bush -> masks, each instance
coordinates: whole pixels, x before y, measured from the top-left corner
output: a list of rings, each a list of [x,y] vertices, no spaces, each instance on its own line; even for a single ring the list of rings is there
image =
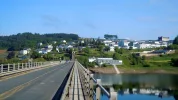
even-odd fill
[[[120,57],[119,53],[114,53],[113,56],[114,61],[115,60],[119,60],[120,58],[118,57]]]
[[[32,61],[34,62],[42,62],[47,61],[43,58],[37,58]]]
[[[150,67],[150,64],[147,64],[147,63],[142,66],[144,67]]]
[[[95,65],[95,63],[94,62],[90,63],[89,61],[88,66],[93,68]]]
[[[107,65],[106,64],[102,64],[102,67],[107,67]]]
[[[171,64],[176,67],[178,67],[178,58],[172,58],[171,60]]]
[[[11,53],[10,51],[7,57],[7,59],[11,59],[15,57],[15,52],[13,50]]]

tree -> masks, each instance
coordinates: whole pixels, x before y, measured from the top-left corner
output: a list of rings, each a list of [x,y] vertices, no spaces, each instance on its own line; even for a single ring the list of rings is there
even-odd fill
[[[133,47],[131,46],[130,45],[129,50],[133,50]]]
[[[172,65],[178,67],[178,58],[172,58],[171,61]]]
[[[83,50],[86,54],[90,54],[90,48],[88,47],[84,48]]]
[[[103,52],[104,46],[103,45],[99,45],[98,49],[99,49],[100,52]]]
[[[36,59],[36,58],[40,58],[41,56],[42,55],[37,52],[35,51],[34,50],[31,56],[31,58]]]
[[[173,42],[173,44],[174,44],[178,45],[178,36],[176,36]]]
[[[108,46],[106,46],[105,49],[105,51],[110,51],[110,47]]]
[[[174,44],[172,45],[170,45],[166,48],[170,50],[177,49],[178,49],[178,45]]]
[[[117,52],[119,52],[119,48],[117,47],[115,47],[115,52],[119,53]]]
[[[118,53],[121,54],[125,53],[124,52],[124,49],[122,48],[120,49],[119,49]]]
[[[114,61],[115,60],[119,60],[120,58],[119,54],[118,53],[114,53],[113,56]]]
[[[20,33],[16,35],[4,36],[0,36],[0,48],[7,49],[8,47],[8,51],[15,51],[26,48],[32,48],[36,47],[37,43],[42,42],[43,44],[52,43],[54,41],[58,42],[59,43],[62,39],[63,41],[63,39],[67,41],[72,40],[78,40],[79,38],[80,37],[76,34],[71,34],[59,33],[45,34],[39,35],[41,34],[35,33],[33,34],[29,32],[24,32],[26,33]]]
[[[15,57],[15,52],[13,50],[11,53],[10,51],[7,57],[7,59],[11,59]]]
[[[146,56],[144,56],[146,55],[142,56],[142,60],[146,60]]]

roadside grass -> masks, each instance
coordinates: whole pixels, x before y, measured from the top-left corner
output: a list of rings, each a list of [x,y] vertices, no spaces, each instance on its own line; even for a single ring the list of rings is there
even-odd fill
[[[9,53],[5,50],[0,50],[0,58],[6,58],[8,54]]]

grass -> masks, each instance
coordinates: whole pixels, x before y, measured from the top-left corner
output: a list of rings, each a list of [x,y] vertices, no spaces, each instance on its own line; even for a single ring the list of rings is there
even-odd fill
[[[172,58],[174,58],[178,57],[178,54],[170,54],[158,56],[151,57],[147,57],[145,60],[145,63],[149,65],[151,67],[143,67],[143,65],[144,64],[140,63],[137,65],[131,65],[130,63],[129,56],[131,53],[132,52],[136,52],[139,50],[126,50],[122,53],[124,54],[120,54],[119,57],[123,62],[123,65],[117,67],[122,67],[127,69],[127,70],[131,69],[132,70],[156,70],[160,69],[167,70],[173,70],[178,69],[178,68],[176,68],[172,66],[171,67],[171,62],[170,62]],[[101,53],[101,52],[94,48],[90,48],[90,54],[85,54],[84,52],[79,55],[76,56],[81,56],[96,57],[109,57],[113,58],[112,57],[115,52],[105,52]],[[143,51],[145,50],[141,50],[139,51]],[[106,67],[110,67],[112,66],[108,66]]]
[[[5,50],[0,50],[0,58],[6,58],[8,54],[9,53]]]
[[[120,71],[123,72],[129,73],[132,72],[130,73],[135,72],[137,73],[142,72],[149,72],[147,73],[151,72],[155,72],[157,73],[161,72],[174,73],[178,73],[178,68],[176,67],[165,67],[167,66],[161,67],[155,67],[157,66],[153,67],[128,67],[124,66],[124,68],[121,64],[121,66],[117,66]]]

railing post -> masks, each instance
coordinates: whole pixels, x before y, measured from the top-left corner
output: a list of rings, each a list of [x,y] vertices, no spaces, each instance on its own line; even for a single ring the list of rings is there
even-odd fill
[[[37,67],[37,63],[35,61],[35,67]]]
[[[17,70],[15,68],[15,64],[13,64],[13,70]]]
[[[20,63],[22,64],[22,69],[24,69],[23,64],[24,63]]]
[[[98,86],[96,88],[96,100],[100,100],[101,94],[101,88]],[[96,82],[97,80],[97,85],[102,85],[101,84],[101,79],[97,79]]]
[[[34,62],[31,62],[31,67],[34,67]]]
[[[31,61],[30,64],[31,69],[33,66]]]
[[[117,100],[117,93],[116,91],[115,93],[113,88],[110,88],[110,99],[108,100]]]
[[[7,72],[11,71],[10,70],[10,65],[8,64]]]
[[[89,95],[90,91],[90,82],[89,84],[90,80],[90,76],[89,72],[90,72],[88,69],[86,75],[87,75],[86,79],[87,77],[86,81],[87,80],[86,86],[87,84],[87,92]]]
[[[91,77],[90,78],[89,85],[90,83],[90,92],[89,90],[90,97],[93,97],[93,93],[94,83],[92,79],[94,75],[95,74],[90,74]]]
[[[29,61],[28,64],[29,68],[31,68],[30,63]]]
[[[18,70],[20,69],[19,66],[20,67],[18,62]]]
[[[25,66],[27,70],[27,63],[25,63]]]
[[[3,64],[1,64],[1,73],[3,73]]]

